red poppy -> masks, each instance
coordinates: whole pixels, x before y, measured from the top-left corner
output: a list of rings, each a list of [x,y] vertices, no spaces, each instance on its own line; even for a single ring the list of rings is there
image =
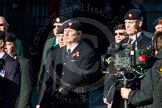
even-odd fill
[[[79,57],[80,52],[78,51],[77,51],[71,56],[74,57],[74,56]]]

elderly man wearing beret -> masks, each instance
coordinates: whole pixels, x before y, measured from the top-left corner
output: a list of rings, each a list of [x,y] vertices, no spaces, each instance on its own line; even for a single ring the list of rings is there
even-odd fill
[[[151,47],[148,46],[152,46],[152,42],[151,38],[146,37],[146,36],[141,30],[142,28],[141,27],[143,22],[142,21],[142,13],[138,10],[133,9],[129,11],[128,11],[125,16],[124,18],[125,22],[126,30],[129,37],[123,40],[120,44],[122,44],[128,42],[130,38],[132,40],[130,44],[131,44],[133,49],[134,49],[135,52],[136,48],[141,49],[142,49],[146,50]],[[142,104],[143,100],[147,99],[148,97],[144,95],[140,95],[140,94],[136,96],[130,92],[133,89],[129,88],[122,87],[121,90],[121,94],[122,98],[127,99],[128,99],[129,104],[132,105],[133,105],[140,108],[142,107],[143,108]],[[147,63],[150,59],[150,58],[153,54],[151,52],[146,56],[150,56],[147,59]],[[140,83],[139,82],[141,81],[137,82],[139,86],[141,86],[144,84]],[[129,98],[127,97],[128,95],[126,97],[126,93],[127,94],[130,93],[129,96]],[[148,104],[146,103],[147,108],[149,108],[149,102]],[[140,78],[137,80],[141,80],[144,78]],[[144,68],[146,72],[147,68],[148,67]],[[139,89],[138,87],[137,89]]]
[[[51,96],[52,98],[48,101],[52,100],[51,105],[47,107],[50,108],[66,108],[64,107],[73,108],[89,108],[88,101],[89,103],[88,98],[89,92],[88,85],[91,84],[92,77],[90,78],[91,74],[92,74],[96,71],[93,67],[96,61],[96,58],[94,50],[87,44],[82,41],[81,42],[82,31],[82,27],[81,23],[75,20],[68,20],[63,24],[64,32],[64,38],[67,45],[58,49],[55,49],[55,53],[52,53],[51,59],[53,59],[51,65],[46,64],[46,74],[44,78],[41,91],[41,95],[38,103],[37,108],[43,107],[44,101],[44,95],[48,89],[49,83],[52,85],[52,92]]]
[[[124,40],[119,43],[121,44],[126,43],[131,39],[132,39],[131,43],[134,49],[135,45],[135,41],[136,42],[138,43],[137,47],[140,49],[144,49],[148,47],[147,46],[151,43],[151,39],[147,37],[149,37],[150,36],[146,36],[142,31],[143,18],[142,15],[141,11],[136,9],[132,9],[130,10],[126,13],[124,17],[125,27],[126,31],[128,35],[128,37],[124,39]]]
[[[121,41],[119,42],[119,46],[121,46],[121,49],[124,49],[123,45],[128,44],[132,47],[131,48],[134,52],[137,49],[144,49],[146,50],[152,43],[152,42],[151,38],[149,38],[142,32],[142,28],[143,20],[141,11],[140,11],[136,9],[131,9],[126,13],[124,17],[125,27],[127,35],[127,37]],[[108,74],[109,78],[108,76],[105,81],[104,94],[104,103],[108,104],[109,105],[113,100],[113,98],[112,98],[114,94],[115,89],[112,88],[114,88],[114,84],[117,90],[120,90],[121,86],[121,84],[116,84],[114,82],[114,76],[113,72],[110,71]],[[131,84],[136,84],[136,87],[132,87],[138,89],[140,85],[140,79],[135,80],[133,81],[138,81]],[[118,103],[118,100],[115,106],[115,102],[111,105],[113,105],[112,108],[118,108],[119,101]],[[135,108],[130,104],[129,104],[131,108]],[[152,55],[151,53],[149,56]],[[128,88],[123,88],[125,89],[127,89]],[[125,91],[123,89],[121,90]],[[147,60],[149,60],[148,58]],[[131,103],[130,101],[129,103]],[[106,98],[108,99],[105,99]]]

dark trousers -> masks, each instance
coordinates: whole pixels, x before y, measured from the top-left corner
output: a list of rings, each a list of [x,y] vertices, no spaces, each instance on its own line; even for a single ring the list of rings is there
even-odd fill
[[[43,106],[42,104],[43,108],[88,108],[89,104],[88,106],[88,99],[87,95],[83,94],[78,94],[71,92],[67,94],[69,95],[63,95],[57,92],[55,92],[55,93],[50,96],[51,97],[47,96],[49,97],[45,99],[47,100],[43,100],[46,102]]]

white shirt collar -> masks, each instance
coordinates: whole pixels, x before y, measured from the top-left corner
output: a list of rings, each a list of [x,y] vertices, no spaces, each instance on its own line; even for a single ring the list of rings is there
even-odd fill
[[[5,51],[1,52],[0,53],[0,58],[3,58],[4,54],[5,56]]]
[[[76,45],[70,48],[67,46],[67,50],[70,49],[71,51],[71,52],[77,47],[79,43],[76,44]]]
[[[128,37],[133,39],[134,40],[130,43],[133,44],[137,37],[138,38],[141,34],[143,32],[138,32],[138,33],[132,36],[130,36]]]
[[[57,36],[56,39],[56,44],[60,43],[58,42],[59,40]]]

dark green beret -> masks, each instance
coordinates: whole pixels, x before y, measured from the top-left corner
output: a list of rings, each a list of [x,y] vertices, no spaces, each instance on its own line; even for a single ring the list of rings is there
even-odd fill
[[[162,26],[162,17],[157,18],[153,23],[154,28],[156,25],[160,25],[161,24]]]
[[[56,17],[56,18],[52,20],[52,24],[57,23],[62,23],[66,20],[68,19],[62,16],[59,17]]]
[[[141,19],[142,21],[142,14],[140,10],[134,9],[129,10],[126,14],[125,13],[124,20],[128,19],[126,20],[134,20]]]

